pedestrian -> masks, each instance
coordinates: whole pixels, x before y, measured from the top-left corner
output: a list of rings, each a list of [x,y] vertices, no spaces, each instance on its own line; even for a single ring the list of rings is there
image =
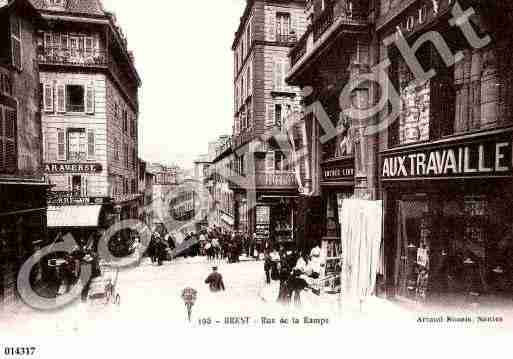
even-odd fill
[[[207,278],[205,281],[205,284],[208,284],[211,292],[214,292],[225,291],[225,288],[222,275],[218,272],[218,268],[219,267],[216,266],[212,267],[212,272]]]
[[[270,284],[271,282],[271,275],[272,263],[272,259],[270,255],[269,251],[266,251],[264,258],[264,269],[266,277],[266,284]]]
[[[291,293],[293,296],[295,305],[299,307],[301,304],[301,291],[308,287],[308,283],[305,279],[305,277],[310,259],[307,252],[303,252],[297,261],[295,267],[292,272],[291,278],[289,280],[289,285]]]

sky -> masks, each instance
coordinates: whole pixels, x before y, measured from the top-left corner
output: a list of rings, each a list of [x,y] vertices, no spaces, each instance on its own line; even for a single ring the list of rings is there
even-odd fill
[[[175,163],[186,168],[191,168],[194,160],[200,155],[208,153],[208,142],[216,140],[218,136],[231,133],[233,114],[233,58],[231,47],[246,0],[155,1],[102,0],[105,9],[114,12],[128,40],[128,48],[134,52],[136,67],[142,79],[142,86],[139,93],[140,106],[139,127],[139,155],[143,160],[168,164]]]

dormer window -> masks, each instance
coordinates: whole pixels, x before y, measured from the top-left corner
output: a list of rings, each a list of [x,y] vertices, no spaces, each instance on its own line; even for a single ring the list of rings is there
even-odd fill
[[[46,0],[46,3],[48,7],[55,8],[55,7],[59,8],[63,8],[65,0]]]

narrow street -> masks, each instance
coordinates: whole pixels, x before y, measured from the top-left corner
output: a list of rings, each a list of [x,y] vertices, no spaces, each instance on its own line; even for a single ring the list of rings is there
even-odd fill
[[[292,322],[280,323],[281,318],[291,321],[292,317],[299,319],[298,327],[314,327],[319,328],[336,324],[347,319],[347,313],[343,314],[336,296],[330,295],[316,296],[310,293],[303,293],[301,309],[293,305],[285,307],[276,303],[279,282],[275,282],[270,286],[266,286],[262,262],[251,261],[229,264],[223,261],[211,262],[202,257],[185,259],[181,258],[173,262],[167,262],[161,267],[154,265],[147,258],[139,267],[120,272],[117,289],[122,298],[120,306],[100,306],[92,307],[88,304],[77,303],[63,310],[51,313],[37,312],[25,308],[16,314],[0,318],[0,326],[8,325],[10,332],[22,334],[28,331],[42,333],[52,330],[64,335],[100,334],[126,330],[138,322],[138,328],[153,327],[176,327],[183,328],[187,323],[187,314],[181,295],[183,288],[190,287],[198,290],[198,298],[193,310],[191,326],[217,328],[272,327],[277,328],[290,326]],[[214,264],[218,265],[226,286],[226,292],[211,294],[204,281]],[[372,314],[389,315],[398,318],[399,309],[387,302],[380,301],[366,307],[373,312],[367,314],[370,318]]]

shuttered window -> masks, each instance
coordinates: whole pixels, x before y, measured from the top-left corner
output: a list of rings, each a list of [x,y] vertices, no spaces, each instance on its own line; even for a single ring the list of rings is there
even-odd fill
[[[275,152],[273,151],[269,152],[267,152],[265,162],[266,173],[273,173],[275,170]]]
[[[66,160],[66,145],[65,130],[63,129],[57,129],[57,133],[58,153],[58,160],[62,161]]]
[[[133,165],[133,169],[137,169],[137,152],[135,148],[134,148],[132,152]]]
[[[274,117],[274,104],[268,104],[266,105],[267,109],[266,118],[265,124],[267,129],[268,128],[273,127],[275,118]]]
[[[86,111],[84,111],[88,114],[94,114],[95,97],[94,96],[94,87],[93,83],[91,83],[86,86],[85,99],[85,103]]]
[[[120,160],[120,156],[119,151],[120,151],[119,146],[119,140],[116,138],[114,138],[114,158],[117,162],[118,161]]]
[[[43,93],[44,111],[47,112],[53,112],[54,110],[54,105],[53,86],[50,84],[44,84],[43,87]]]
[[[13,66],[20,70],[22,69],[22,51],[21,30],[21,26],[20,22],[18,18],[12,15],[10,23],[11,33],[11,41],[12,63]]]
[[[0,173],[12,173],[16,171],[17,167],[17,111],[14,109],[0,106]]]
[[[66,87],[64,84],[61,84],[57,85],[57,112],[61,113],[65,113],[66,111]]]
[[[90,160],[94,160],[95,158],[95,134],[94,130],[90,129],[87,133],[88,153],[88,159]]]

